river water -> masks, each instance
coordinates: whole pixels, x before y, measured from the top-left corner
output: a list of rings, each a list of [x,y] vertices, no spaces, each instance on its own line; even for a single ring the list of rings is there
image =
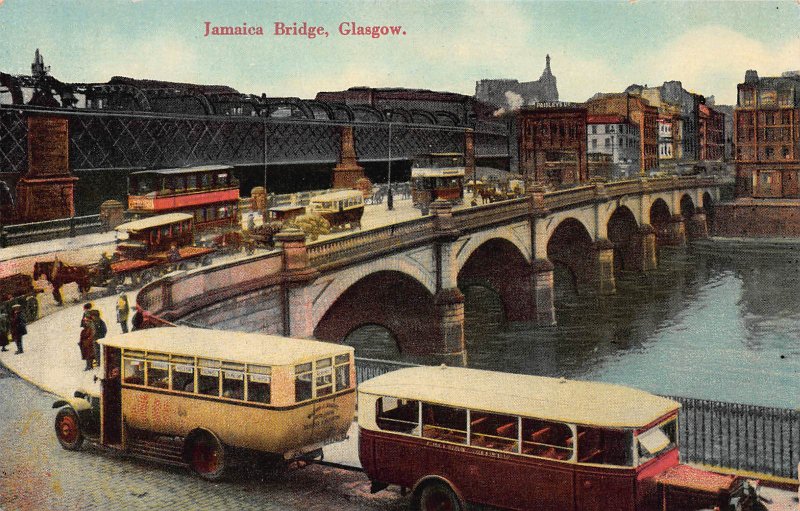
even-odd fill
[[[502,307],[497,296],[487,289],[475,287],[465,290],[467,365],[476,368],[624,384],[662,394],[790,408],[800,408],[800,249],[743,255],[724,248],[691,248],[683,249],[662,249],[659,253],[659,269],[644,274],[624,273],[617,278],[617,294],[608,297],[578,296],[565,284],[570,280],[556,270],[557,326],[542,328],[528,322],[502,322]],[[366,327],[353,333],[346,341],[356,347],[356,356],[422,362],[399,353],[389,333],[376,327]]]

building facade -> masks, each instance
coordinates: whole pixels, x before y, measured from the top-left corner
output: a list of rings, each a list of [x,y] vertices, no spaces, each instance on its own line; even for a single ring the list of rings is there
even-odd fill
[[[723,161],[725,157],[725,115],[713,108],[703,104],[699,105],[699,125],[700,161]]]
[[[746,72],[744,83],[738,84],[738,97],[734,117],[736,157],[736,197],[775,198],[800,198],[798,180],[800,169],[800,75],[785,74],[784,76],[759,78],[756,71],[752,70]]]
[[[586,142],[587,111],[583,105],[562,103],[546,103],[539,105],[525,106],[516,112],[518,131],[520,172],[528,178],[551,187],[558,187],[588,181],[587,151]]]
[[[612,179],[618,179],[638,176],[640,167],[640,134],[639,127],[622,116],[614,115],[588,115],[587,120],[587,156],[590,166],[596,162],[606,162],[610,164],[609,175],[603,176],[601,172],[590,172],[591,176],[605,177]]]
[[[622,93],[606,93],[598,94],[585,103],[588,115],[615,115],[628,119],[628,122],[637,126],[639,133],[639,175],[646,175],[657,171],[659,167],[658,146],[659,142],[658,127],[658,109],[652,106],[640,96],[626,92]]]

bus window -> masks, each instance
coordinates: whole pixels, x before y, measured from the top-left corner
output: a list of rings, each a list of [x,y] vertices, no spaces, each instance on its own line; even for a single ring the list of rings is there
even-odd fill
[[[173,355],[171,358],[172,371],[171,372],[171,389],[178,391],[195,392],[194,361],[192,357],[182,357]]]
[[[127,354],[124,360],[123,373],[124,382],[127,383],[140,385],[144,384],[144,362],[143,360],[127,358]]]
[[[534,419],[522,418],[522,453],[530,455],[562,460],[572,459],[573,443],[573,433],[569,426],[561,423]]]
[[[198,188],[197,187],[197,176],[193,174],[191,174],[187,176],[186,183],[186,188],[190,190]]]
[[[248,401],[269,404],[271,400],[271,368],[266,366],[252,365],[248,365],[247,398]]]
[[[228,363],[222,363],[222,396],[228,398],[233,399],[244,400],[244,364]]]
[[[392,397],[380,397],[376,403],[376,423],[381,430],[397,432],[419,436],[419,401],[399,399]]]
[[[466,444],[467,437],[466,433],[467,425],[467,411],[463,409],[423,403],[422,408],[423,425],[422,436],[428,438],[436,439],[446,441]]]
[[[219,361],[204,359],[199,359],[198,363],[199,367],[198,384],[198,393],[205,395],[218,396],[220,395],[219,389],[220,363]]]
[[[335,356],[335,362],[336,366],[335,370],[336,384],[335,388],[337,392],[346,389],[350,387],[350,358],[349,354],[344,354]]]
[[[518,417],[512,416],[480,412],[471,412],[470,417],[470,445],[487,448],[513,452],[517,452],[518,436]]]
[[[168,355],[149,353],[147,362],[146,383],[147,386],[158,388],[168,388],[169,376],[169,370]]]
[[[639,465],[657,457],[662,453],[677,446],[677,420],[673,419],[638,435],[637,441],[639,461]]]
[[[300,402],[313,398],[312,389],[312,365],[311,362],[295,366],[295,402]]]
[[[201,173],[200,176],[201,182],[201,186],[202,188],[206,188],[210,187],[211,183],[211,178],[210,174],[206,173]]]
[[[316,381],[315,379],[316,393],[317,397],[328,395],[333,393],[333,375],[331,367],[331,359],[329,358],[317,360],[316,365]]]
[[[578,426],[578,462],[623,466],[632,466],[632,448],[633,436],[631,431],[617,430],[580,426]]]

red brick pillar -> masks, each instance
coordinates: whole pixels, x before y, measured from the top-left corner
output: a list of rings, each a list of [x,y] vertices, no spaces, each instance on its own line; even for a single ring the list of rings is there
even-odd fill
[[[687,230],[689,239],[704,239],[709,237],[709,233],[707,221],[707,216],[705,210],[702,208],[696,208],[689,222],[689,225]]]
[[[554,266],[551,261],[544,259],[535,259],[532,265],[532,284],[534,295],[535,314],[536,324],[540,326],[551,326],[556,324],[556,320],[554,302]]]
[[[602,295],[606,295],[615,294],[616,288],[614,270],[614,258],[613,245],[608,239],[600,239],[594,243],[595,259],[595,280],[598,293]]]
[[[465,134],[465,142],[464,146],[465,152],[465,180],[470,180],[475,173],[475,138],[474,129],[466,129]]]
[[[358,165],[354,143],[354,131],[352,126],[341,126],[340,139],[340,158],[339,162],[333,170],[332,183],[332,188],[345,188],[350,189],[355,188],[356,182],[360,179],[364,177],[363,167]]]

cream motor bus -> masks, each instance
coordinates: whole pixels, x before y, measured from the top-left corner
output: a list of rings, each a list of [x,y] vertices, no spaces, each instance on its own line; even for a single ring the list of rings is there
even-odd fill
[[[60,408],[55,421],[56,434],[63,448],[77,450],[85,439],[137,456],[188,466],[204,478],[213,480],[221,477],[236,453],[262,453],[289,460],[300,457],[311,458],[318,456],[323,445],[344,439],[354,417],[355,403],[355,375],[353,348],[329,343],[259,334],[178,327],[147,329],[101,340],[104,349],[100,393],[75,392],[75,398],[57,401],[52,407]]]
[[[516,510],[557,511],[684,511],[708,509],[735,511],[759,509],[756,492],[740,477],[712,473],[679,463],[677,431],[680,403],[635,389],[603,383],[576,381],[444,366],[400,369],[363,382],[358,389],[359,456],[374,492],[393,484],[412,489],[412,502],[415,510],[465,510],[467,501]]]

